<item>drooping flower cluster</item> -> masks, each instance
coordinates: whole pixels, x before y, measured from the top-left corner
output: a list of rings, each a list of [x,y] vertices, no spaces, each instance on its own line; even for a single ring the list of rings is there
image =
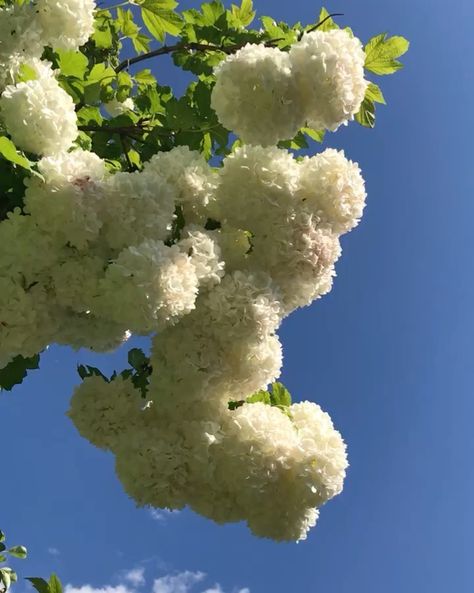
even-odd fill
[[[246,142],[268,146],[293,137],[299,129],[306,125],[316,130],[323,129],[335,130],[341,125],[352,119],[362,104],[368,83],[364,78],[364,66],[365,56],[361,42],[347,31],[337,29],[326,32],[314,31],[303,35],[302,39],[293,45],[289,53],[273,48],[248,44],[216,68],[216,83],[212,96],[212,104],[222,125],[240,136]]]
[[[141,402],[131,380],[121,379],[108,383],[97,377],[86,379],[73,396],[70,414],[80,433],[97,445],[116,453],[117,473],[128,493],[140,504],[176,509],[186,505],[219,522],[245,520],[256,534],[277,539],[301,539],[318,518],[316,508],[341,490],[347,464],[343,440],[319,407],[308,402],[290,406],[288,414],[276,407],[248,403],[231,411],[229,401],[242,401],[279,377],[282,361],[281,346],[275,332],[284,316],[300,306],[306,305],[330,289],[335,263],[340,254],[339,236],[357,224],[364,206],[365,192],[360,170],[341,153],[331,149],[298,162],[284,149],[244,146],[225,159],[222,167],[215,173],[202,161],[197,167],[197,155],[179,148],[164,155],[175,167],[161,169],[176,193],[175,199],[192,213],[190,188],[206,188],[205,197],[194,189],[201,215],[220,221],[220,228],[209,232],[195,224],[185,230],[174,247],[184,258],[182,264],[169,268],[157,259],[143,260],[151,243],[127,249],[105,270],[104,278],[114,275],[116,289],[106,293],[99,315],[128,320],[128,327],[162,330],[153,340],[151,363],[153,369],[147,403]],[[163,302],[155,319],[150,313],[149,302]],[[140,176],[161,171],[153,160]],[[244,230],[247,242],[228,240]],[[163,289],[163,282],[175,291],[170,298]],[[192,285],[190,267],[194,267],[198,282]],[[179,297],[184,290],[190,296],[188,303]],[[169,303],[181,308],[174,316]],[[185,168],[194,162],[194,172]]]
[[[69,152],[77,133],[73,103],[59,85],[49,64],[38,59],[44,45],[53,43],[54,31],[60,29],[57,48],[75,48],[87,39],[93,6],[86,0],[39,0],[37,15],[26,21],[20,9],[0,10],[0,27],[13,31],[12,18],[24,28],[23,37],[0,49],[10,77],[0,99],[1,116],[16,146],[39,155],[39,176],[27,178],[23,212],[16,209],[0,225],[0,367],[17,355],[31,356],[53,342],[107,352],[134,334],[153,334],[150,383],[146,401],[126,375],[109,382],[97,376],[87,378],[74,393],[69,414],[80,433],[94,444],[115,453],[117,473],[127,492],[140,504],[175,509],[187,505],[218,522],[245,520],[256,535],[282,540],[302,540],[317,518],[319,507],[342,490],[347,464],[344,442],[326,413],[310,401],[281,407],[245,401],[280,377],[283,351],[276,333],[283,318],[329,291],[341,251],[339,237],[356,226],[363,212],[366,194],[359,167],[335,149],[297,161],[289,151],[269,146],[295,133],[306,121],[333,129],[354,115],[365,82],[359,71],[359,43],[344,32],[308,34],[287,54],[271,48],[248,45],[218,68],[213,103],[222,122],[255,144],[239,147],[214,170],[199,153],[182,146],[153,156],[139,172],[110,174],[103,159],[79,148]],[[318,107],[311,104],[312,89],[299,83],[305,63],[318,79]],[[131,101],[106,106],[113,115],[134,107]],[[20,83],[15,79],[25,63],[35,75]]]

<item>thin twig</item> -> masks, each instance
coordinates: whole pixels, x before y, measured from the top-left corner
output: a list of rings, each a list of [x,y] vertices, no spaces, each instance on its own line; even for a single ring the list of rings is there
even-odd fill
[[[130,172],[134,171],[134,167],[129,156],[127,146],[126,147],[125,139],[123,134],[119,134],[121,144],[127,163]]]
[[[327,21],[333,17],[341,16],[345,16],[344,15],[343,13],[333,13],[328,15],[318,23],[316,25],[305,31],[302,31],[299,36],[298,39],[300,41],[305,33],[309,33],[314,31],[318,29],[320,27]]]

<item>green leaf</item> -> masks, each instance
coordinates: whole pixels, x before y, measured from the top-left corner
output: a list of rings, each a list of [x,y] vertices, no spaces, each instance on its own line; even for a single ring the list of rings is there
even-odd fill
[[[77,371],[82,380],[83,379],[94,376],[98,376],[107,382],[109,382],[107,378],[98,368],[87,365],[78,365]]]
[[[323,19],[327,19],[325,22],[317,27],[317,31],[329,31],[334,29],[338,29],[340,28],[335,22],[332,18],[327,18],[330,14],[324,6],[320,12],[319,16],[318,23],[322,23]]]
[[[271,387],[272,387],[271,397],[270,395],[272,405],[276,406],[280,406],[287,407],[291,406],[292,400],[290,393],[287,389],[282,383],[278,382],[274,382]]]
[[[409,42],[403,37],[399,36],[387,37],[386,32],[370,39],[365,48],[366,57],[365,62],[365,68],[374,73],[380,75],[386,75],[394,73],[403,67],[403,64],[396,59],[406,53],[409,47]]]
[[[158,40],[163,42],[166,33],[176,36],[180,34],[183,24],[181,17],[173,11],[160,8],[158,3],[154,0],[145,0],[141,4],[141,8],[142,18],[146,26],[152,35]]]
[[[2,136],[0,139],[0,155],[4,157],[7,160],[15,164],[20,166],[25,169],[30,170],[30,163],[27,158],[18,152],[14,144],[11,140],[6,137]]]
[[[356,114],[355,118],[358,123],[365,127],[373,128],[375,125],[375,106],[373,101],[366,97],[365,96],[364,100],[358,113]]]
[[[139,53],[144,53],[149,51],[150,38],[146,34],[139,33],[132,38],[132,43],[136,52]]]
[[[139,27],[134,23],[133,18],[133,12],[129,9],[125,10],[118,6],[117,13],[117,22],[120,29],[125,36],[132,38],[137,35],[139,31]]]
[[[8,553],[12,556],[17,558],[24,559],[27,557],[27,551],[26,547],[22,546],[15,546],[8,549]]]
[[[26,577],[26,580],[30,581],[32,584],[35,590],[39,593],[50,593],[50,590],[49,585],[47,581],[41,578],[33,577]]]
[[[370,100],[377,103],[386,104],[385,99],[380,88],[377,84],[371,82],[368,86],[366,92],[365,97]]]
[[[55,573],[52,573],[49,579],[49,592],[52,593],[62,593],[63,588],[61,583],[59,579]]]
[[[143,69],[134,75],[135,80],[140,84],[145,86],[150,85],[154,85],[156,84],[156,80],[152,73],[150,69]]]
[[[277,146],[284,148],[297,150],[305,148],[308,148],[308,144],[304,135],[300,130],[293,139],[279,142]]]
[[[260,390],[255,393],[247,398],[246,402],[250,404],[253,403],[261,402],[267,405],[271,404],[270,392],[264,390]]]
[[[17,76],[15,77],[16,83],[25,82],[32,80],[36,80],[38,77],[36,71],[32,67],[25,63],[20,66]]]
[[[79,79],[83,79],[88,66],[88,60],[86,56],[79,52],[75,51],[58,51],[59,59],[59,66],[62,74],[66,76],[72,76]]]
[[[6,537],[4,532],[0,530],[0,542],[4,542],[5,541]]]
[[[2,554],[0,554],[0,562],[5,562],[6,560],[6,556]]]
[[[11,362],[2,369],[0,369],[0,389],[9,391],[16,385],[21,383],[27,374],[28,370],[38,369],[40,357],[39,354],[28,358],[25,358],[20,355],[16,356]]]
[[[2,551],[6,550],[6,547],[4,543],[2,542],[0,542],[0,552],[4,552]]]
[[[153,0],[153,4],[158,8],[162,9],[166,9],[173,10],[178,4],[179,3],[175,0]],[[140,6],[141,6],[146,2],[150,2],[150,0],[136,0],[135,3]]]
[[[324,139],[325,134],[325,130],[315,130],[311,128],[306,128],[306,127],[301,129],[301,133],[302,132],[308,136],[313,140],[317,142],[322,143]]]
[[[256,12],[253,8],[253,4],[252,0],[242,0],[240,7],[232,5],[231,9],[232,15],[236,23],[240,24],[242,27],[250,25],[253,20],[254,20]]]
[[[4,591],[8,590],[11,584],[11,580],[10,573],[6,568],[0,568],[0,582],[3,583]]]
[[[144,365],[147,365],[149,361],[142,350],[138,348],[134,348],[129,351],[128,356],[128,362],[134,369],[138,370],[142,370]]]

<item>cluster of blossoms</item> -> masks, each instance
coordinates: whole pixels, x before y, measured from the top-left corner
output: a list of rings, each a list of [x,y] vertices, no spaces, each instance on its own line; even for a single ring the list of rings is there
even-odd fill
[[[353,118],[360,109],[368,84],[364,77],[365,54],[361,42],[347,31],[337,29],[326,32],[316,30],[306,34],[286,52],[270,47],[248,44],[216,68],[216,83],[212,97],[212,105],[223,125],[237,134],[246,142],[268,146],[294,137],[298,130],[306,125],[317,130],[328,129],[333,131]]]
[[[93,31],[93,24],[95,4],[93,0],[38,0],[34,3],[0,8],[0,109],[0,115],[8,132],[17,146],[26,151],[42,155],[50,155],[69,150],[78,134],[74,105],[70,96],[61,88],[49,63],[40,59],[46,46],[62,50],[75,50],[85,43]]]
[[[360,43],[343,31],[308,34],[287,53],[258,46],[246,46],[219,66],[213,102],[221,122],[253,143],[237,148],[216,170],[198,153],[181,146],[152,157],[139,172],[111,174],[97,155],[80,149],[69,151],[77,131],[72,101],[63,97],[50,66],[35,55],[28,56],[38,78],[6,86],[0,99],[1,117],[16,144],[39,155],[39,176],[27,180],[23,212],[15,209],[0,225],[0,367],[19,354],[29,357],[53,342],[107,352],[134,334],[153,335],[150,385],[145,401],[130,379],[120,376],[109,382],[98,376],[86,378],[74,393],[69,414],[80,433],[97,446],[115,453],[117,473],[127,492],[138,504],[177,509],[186,505],[218,522],[245,520],[256,535],[282,540],[301,540],[316,522],[319,507],[342,490],[347,464],[344,442],[326,413],[309,401],[282,408],[244,401],[279,377],[283,353],[276,332],[282,320],[298,307],[305,306],[330,290],[340,249],[339,237],[356,226],[365,207],[365,190],[359,167],[335,149],[298,160],[288,151],[268,145],[291,135],[306,121],[333,129],[357,112],[366,83],[360,73]],[[60,47],[77,47],[87,38],[92,7],[83,0],[79,19],[72,4],[41,0],[25,29],[33,49],[51,42],[51,27],[61,31]],[[0,28],[12,18],[20,22],[28,8],[2,11]],[[0,56],[26,51],[31,45],[6,49],[0,46]],[[240,102],[251,87],[251,109]],[[15,60],[8,62],[15,77]]]

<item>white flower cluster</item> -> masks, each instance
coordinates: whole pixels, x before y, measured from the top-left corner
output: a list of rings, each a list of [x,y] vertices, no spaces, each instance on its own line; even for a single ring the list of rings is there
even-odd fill
[[[247,143],[268,146],[293,137],[299,129],[306,125],[312,128],[334,130],[351,120],[360,109],[368,83],[364,78],[364,66],[365,56],[361,42],[347,31],[338,29],[327,31],[315,31],[304,34],[301,40],[293,45],[289,53],[273,48],[248,44],[217,67],[216,72],[216,82],[212,95],[212,105],[221,124],[238,135]]]
[[[202,227],[190,226],[182,230],[182,240],[170,245],[176,207],[180,202],[184,179],[201,159],[200,168],[212,179],[214,174],[199,154],[193,154],[190,166],[189,149],[174,150],[176,178],[168,171],[162,176],[150,166],[144,172],[108,174],[104,162],[95,154],[81,150],[42,158],[38,164],[42,177],[28,178],[24,201],[25,217],[18,209],[0,224],[0,241],[4,247],[0,259],[0,276],[5,284],[0,311],[0,366],[19,353],[26,355],[42,349],[50,342],[68,343],[75,347],[87,346],[100,350],[117,347],[129,331],[145,334],[173,323],[194,309],[199,286],[211,287],[219,283],[225,271],[220,249],[213,235]]]
[[[276,332],[283,318],[296,308],[307,304],[330,289],[335,263],[340,254],[339,236],[356,225],[364,208],[365,188],[358,166],[333,149],[299,161],[284,149],[244,146],[225,159],[221,169],[213,171],[197,154],[181,147],[154,157],[139,174],[122,173],[94,183],[79,200],[70,219],[64,217],[57,231],[74,240],[77,249],[88,250],[82,270],[77,270],[78,259],[69,261],[61,282],[55,279],[55,289],[62,306],[90,312],[97,320],[140,332],[162,331],[153,338],[149,392],[146,404],[129,379],[119,378],[109,384],[97,377],[86,379],[73,396],[70,414],[80,433],[92,442],[115,453],[117,472],[127,492],[141,505],[176,508],[187,505],[218,522],[245,520],[255,534],[280,540],[302,540],[316,520],[319,506],[341,491],[347,463],[344,443],[328,417],[315,403],[293,404],[286,412],[262,403],[245,404],[231,411],[229,401],[242,401],[278,378],[282,363],[282,350]],[[184,228],[179,241],[168,247],[163,241],[163,214],[172,212],[165,200],[165,186],[177,204],[194,220],[217,219],[222,227],[209,232],[196,222]],[[155,238],[140,216],[133,222],[140,199],[156,221]],[[133,180],[149,177],[161,195],[159,203],[151,205],[152,194]],[[30,184],[26,200],[32,214],[33,193]],[[122,236],[114,220],[115,215],[127,227]],[[136,184],[143,197],[136,196],[125,181]],[[125,247],[127,233],[136,243]],[[128,187],[128,192],[115,192],[115,186]],[[97,218],[91,217],[90,205],[94,205]],[[82,228],[82,242],[75,234]]]
[[[39,0],[33,3],[0,8],[0,115],[14,143],[21,149],[40,155],[53,155],[69,150],[78,134],[75,111],[72,99],[59,85],[49,63],[40,61],[45,46],[51,46],[56,49],[75,50],[85,43],[93,31],[93,24],[95,4],[94,0]],[[27,73],[26,80],[21,81],[23,73]]]
[[[284,317],[329,291],[340,251],[339,236],[356,226],[363,212],[366,194],[359,167],[335,149],[297,161],[288,151],[272,147],[280,138],[290,137],[304,124],[333,129],[355,115],[365,92],[361,43],[343,31],[307,33],[289,52],[249,44],[219,67],[212,101],[222,123],[255,145],[242,146],[225,159],[220,169],[211,168],[200,154],[182,146],[153,156],[140,172],[110,174],[98,155],[79,149],[69,152],[78,132],[72,99],[60,88],[50,64],[39,60],[45,45],[68,50],[81,46],[92,32],[93,0],[37,0],[36,4],[0,9],[0,115],[16,146],[41,156],[38,175],[27,179],[23,211],[16,209],[0,225],[0,368],[17,355],[31,356],[53,342],[102,351],[113,349],[133,334],[154,334],[147,402],[142,400],[130,377],[120,376],[109,382],[97,376],[87,378],[72,397],[70,415],[79,432],[99,447],[115,452],[118,478],[138,504],[170,508],[188,506],[218,522],[245,520],[256,535],[281,540],[302,540],[316,521],[319,507],[342,490],[347,464],[344,442],[326,413],[309,401],[283,408],[244,401],[277,379],[282,365],[282,349],[276,331]],[[132,101],[105,105],[112,115],[134,108]],[[25,65],[28,76],[19,81]]]

